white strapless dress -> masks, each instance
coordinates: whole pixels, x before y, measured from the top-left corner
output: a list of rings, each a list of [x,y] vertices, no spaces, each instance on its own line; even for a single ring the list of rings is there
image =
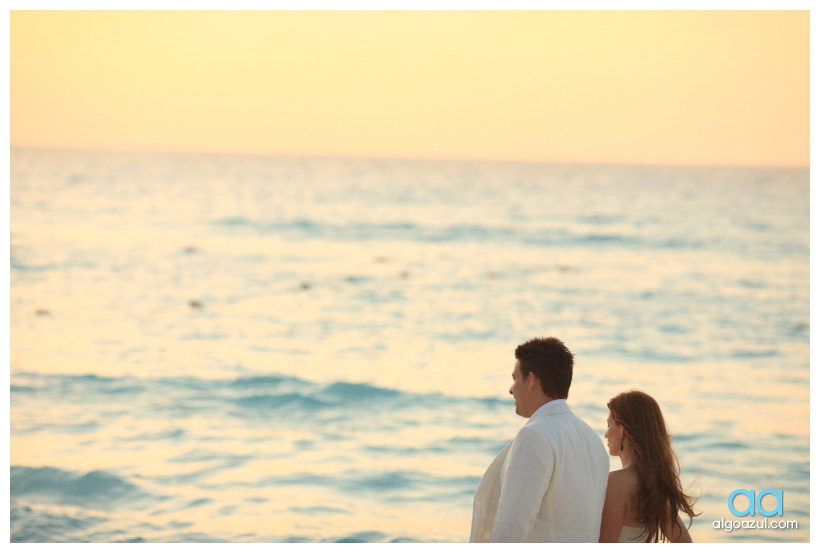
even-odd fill
[[[618,541],[620,543],[641,543],[646,541],[645,527],[639,527],[623,526]]]

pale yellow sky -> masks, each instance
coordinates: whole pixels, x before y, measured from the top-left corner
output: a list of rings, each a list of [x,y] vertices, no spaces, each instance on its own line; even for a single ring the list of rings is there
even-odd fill
[[[644,163],[809,165],[809,11],[787,11],[380,12],[12,11],[10,18],[10,130],[12,146],[372,156]]]

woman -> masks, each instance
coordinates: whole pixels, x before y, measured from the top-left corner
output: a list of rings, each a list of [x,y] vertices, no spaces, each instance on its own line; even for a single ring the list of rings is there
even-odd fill
[[[620,457],[623,469],[610,472],[602,517],[600,542],[692,542],[691,538],[678,513],[682,509],[691,519],[697,515],[693,510],[695,499],[685,494],[680,484],[678,460],[671,447],[670,439],[659,406],[653,398],[642,392],[632,391],[615,396],[607,405],[609,409],[606,437],[610,455]]]

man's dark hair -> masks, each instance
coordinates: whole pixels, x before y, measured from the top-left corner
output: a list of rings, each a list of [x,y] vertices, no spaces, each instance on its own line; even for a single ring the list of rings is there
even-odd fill
[[[559,339],[552,337],[547,338],[535,338],[518,346],[515,351],[515,356],[520,364],[522,377],[526,378],[531,371],[539,378],[544,394],[553,399],[566,399],[571,385],[573,369],[573,355]]]

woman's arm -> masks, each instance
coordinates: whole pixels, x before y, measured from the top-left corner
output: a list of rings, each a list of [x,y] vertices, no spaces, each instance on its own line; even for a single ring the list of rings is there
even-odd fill
[[[666,533],[672,543],[692,543],[692,540],[687,529],[679,515],[678,515],[672,529],[672,533]]]
[[[627,478],[625,480],[623,470],[611,472],[608,477],[608,481],[602,515],[599,542],[604,543],[618,542],[624,521],[631,490],[629,488]]]

